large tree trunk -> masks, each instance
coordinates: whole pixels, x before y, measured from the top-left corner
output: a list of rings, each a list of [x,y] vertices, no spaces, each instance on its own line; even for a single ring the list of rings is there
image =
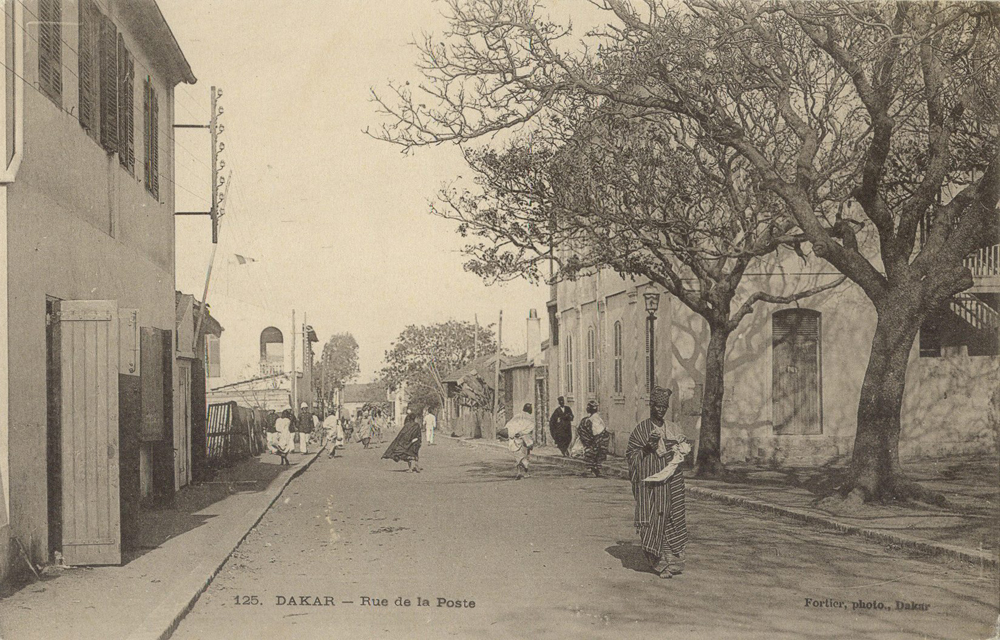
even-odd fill
[[[857,417],[858,422],[849,479],[845,488],[857,500],[885,502],[910,499],[940,503],[944,498],[906,479],[900,470],[898,450],[901,425],[901,413],[907,366],[913,343],[926,312],[919,295],[901,296],[880,307],[869,363],[862,386]]]
[[[701,420],[698,453],[694,472],[696,476],[718,475],[725,472],[721,459],[721,434],[726,348],[730,333],[728,329],[710,323],[710,338],[706,354],[706,363],[702,402]]]

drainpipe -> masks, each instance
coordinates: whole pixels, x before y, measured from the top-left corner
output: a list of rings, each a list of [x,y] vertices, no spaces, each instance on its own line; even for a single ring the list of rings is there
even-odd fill
[[[7,69],[0,70],[0,75],[3,91],[0,95],[0,150],[3,154],[0,175],[0,318],[3,322],[0,326],[0,401],[0,485],[2,489],[1,514],[0,524],[9,522],[10,485],[9,478],[9,348],[8,333],[9,329],[8,302],[8,187],[13,183],[23,156],[23,132],[24,94],[23,79],[24,30],[15,28],[8,30],[6,21],[11,20],[18,24],[24,24],[24,8],[21,2],[7,4],[13,11],[13,16],[7,14],[0,30],[0,53],[7,68],[13,69],[13,78]],[[13,122],[12,154],[8,157],[8,122]],[[8,113],[7,94],[13,94],[13,113]],[[8,42],[8,33],[13,33],[14,42]],[[13,59],[7,54],[10,46]]]

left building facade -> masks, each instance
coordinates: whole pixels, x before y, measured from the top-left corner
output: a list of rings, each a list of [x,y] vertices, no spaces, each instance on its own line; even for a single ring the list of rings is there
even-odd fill
[[[154,0],[9,0],[4,2],[5,163],[0,199],[6,267],[2,286],[6,371],[0,370],[6,415],[0,414],[0,582],[24,567],[22,548],[34,563],[47,563],[61,556],[67,564],[118,564],[134,534],[141,502],[169,498],[174,489],[175,292],[173,94],[176,84],[196,82],[191,68]]]

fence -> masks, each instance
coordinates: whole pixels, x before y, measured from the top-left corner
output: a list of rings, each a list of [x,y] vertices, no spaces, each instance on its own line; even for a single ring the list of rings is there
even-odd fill
[[[208,410],[206,442],[208,465],[214,467],[227,466],[248,458],[260,455],[266,448],[266,426],[273,417],[273,412],[242,407],[233,402],[210,404]]]

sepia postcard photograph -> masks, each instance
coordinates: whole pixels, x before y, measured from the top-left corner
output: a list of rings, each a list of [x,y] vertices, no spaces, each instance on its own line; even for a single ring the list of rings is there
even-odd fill
[[[0,599],[0,640],[578,640],[666,638],[680,640],[1000,640],[1000,0],[0,0]]]

